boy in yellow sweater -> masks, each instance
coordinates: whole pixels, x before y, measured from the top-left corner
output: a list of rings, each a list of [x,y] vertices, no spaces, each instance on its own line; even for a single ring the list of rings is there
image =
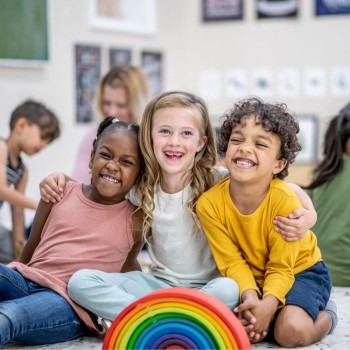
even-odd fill
[[[335,329],[337,321],[336,306],[334,302],[329,300],[332,285],[328,269],[323,262],[315,235],[309,230],[301,240],[293,242],[286,242],[281,235],[274,230],[273,219],[276,215],[286,216],[301,205],[297,197],[283,180],[288,174],[288,167],[295,159],[296,155],[301,149],[297,137],[299,130],[298,124],[283,104],[279,105],[268,104],[255,97],[238,103],[226,114],[220,133],[218,150],[231,176],[223,180],[202,195],[197,203],[197,211],[219,269],[223,276],[230,277],[236,281],[240,288],[241,304],[235,309],[252,342],[262,341],[270,330],[278,344],[284,347],[306,346],[316,342]]]

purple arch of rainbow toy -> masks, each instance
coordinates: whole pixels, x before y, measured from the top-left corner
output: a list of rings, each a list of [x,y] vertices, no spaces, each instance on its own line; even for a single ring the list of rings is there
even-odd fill
[[[179,287],[173,287],[159,290],[148,294],[134,302],[123,310],[115,319],[105,336],[102,349],[129,349],[133,350],[154,349],[175,349],[179,350],[184,349],[251,349],[250,342],[245,330],[237,318],[228,307],[215,297],[195,289]]]

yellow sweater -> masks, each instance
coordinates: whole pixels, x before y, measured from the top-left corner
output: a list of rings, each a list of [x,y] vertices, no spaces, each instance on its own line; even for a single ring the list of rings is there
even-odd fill
[[[264,295],[273,295],[284,305],[286,295],[294,283],[294,275],[312,266],[321,260],[321,254],[317,244],[316,236],[309,230],[302,240],[294,242],[286,242],[280,234],[274,231],[273,219],[276,215],[287,216],[294,210],[301,207],[299,200],[287,183],[277,179],[271,181],[270,188],[266,196],[255,212],[249,215],[242,215],[233,204],[229,191],[230,178],[225,178],[201,196],[197,205],[197,212],[207,237],[217,265],[222,275],[234,279],[239,285],[241,294],[248,289],[255,289],[259,294],[261,288]]]

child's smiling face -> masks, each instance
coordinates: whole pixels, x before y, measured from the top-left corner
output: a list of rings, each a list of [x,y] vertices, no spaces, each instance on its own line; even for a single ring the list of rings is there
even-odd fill
[[[155,112],[152,127],[152,136],[154,153],[161,169],[162,176],[167,177],[172,176],[181,179],[193,168],[194,160],[196,155],[204,146],[206,142],[206,137],[201,135],[201,116],[194,108],[178,107],[171,107],[159,109]]]
[[[266,182],[270,182],[274,175],[282,171],[287,162],[279,157],[280,153],[281,143],[279,136],[264,129],[259,123],[259,116],[253,115],[242,117],[241,122],[233,129],[229,141],[225,157],[225,165],[229,170],[232,178],[242,183],[262,181]]]
[[[105,134],[98,142],[95,154],[92,155],[90,165],[92,173],[92,177],[91,200],[103,204],[115,204],[122,201],[135,183],[140,171],[140,157],[137,138],[137,135],[131,131],[124,129],[115,129]]]

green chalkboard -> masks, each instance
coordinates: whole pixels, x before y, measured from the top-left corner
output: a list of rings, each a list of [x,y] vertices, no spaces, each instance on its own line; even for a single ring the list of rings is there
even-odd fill
[[[48,61],[49,57],[47,6],[47,0],[0,0],[0,60],[12,60],[40,62]]]

